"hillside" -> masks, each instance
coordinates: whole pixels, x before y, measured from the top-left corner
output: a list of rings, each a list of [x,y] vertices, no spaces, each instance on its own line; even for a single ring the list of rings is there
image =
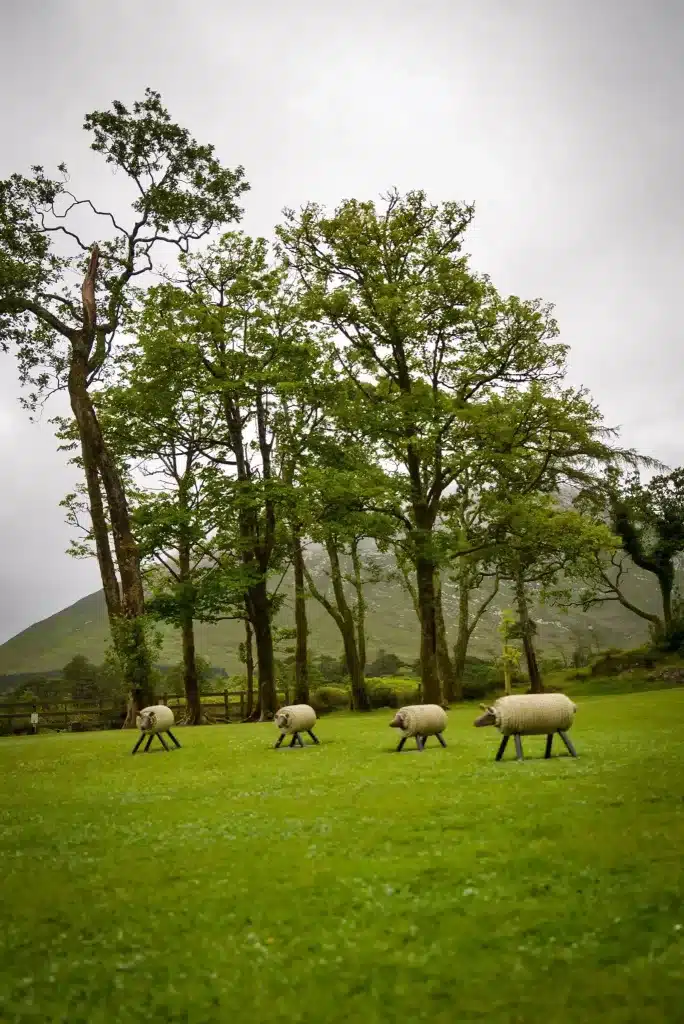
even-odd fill
[[[35,623],[0,646],[0,675],[61,669],[75,654],[82,654],[96,662],[101,661],[108,641],[108,627],[103,592],[98,591],[42,621]],[[574,649],[579,637],[595,636],[599,647],[634,647],[647,638],[646,623],[614,602],[584,614],[580,612],[564,615],[554,608],[535,608],[540,648],[550,653]],[[415,613],[408,597],[397,584],[382,583],[366,587],[368,606],[368,649],[371,656],[381,647],[407,660],[414,660],[418,653],[418,631]],[[214,625],[197,624],[197,650],[216,666],[233,673],[241,669],[236,649],[244,635],[242,623],[227,621]],[[340,654],[341,645],[336,625],[317,601],[311,599],[308,603],[311,648],[314,653]],[[474,636],[470,653],[483,657],[493,656],[498,651],[497,612],[511,604],[510,595],[503,592],[493,602]],[[655,611],[657,607],[655,590],[646,577],[633,573],[628,593],[638,603]],[[455,640],[457,607],[456,584],[444,580],[444,606],[450,644]],[[160,660],[165,665],[180,661],[180,640],[176,631],[166,626]],[[326,589],[325,556],[320,548],[312,548],[306,559],[320,588]],[[282,626],[293,626],[292,578],[289,574],[280,586],[289,596],[276,622]],[[380,556],[369,547],[375,559],[390,568],[391,556]]]

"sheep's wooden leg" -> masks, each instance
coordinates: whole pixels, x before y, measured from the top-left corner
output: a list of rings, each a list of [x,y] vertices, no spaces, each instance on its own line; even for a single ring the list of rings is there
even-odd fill
[[[406,736],[402,736],[396,749],[397,752],[401,751],[403,748],[406,742],[407,738]]]
[[[144,752],[148,752],[155,734],[151,733],[148,736],[146,745],[145,745],[143,753]]]
[[[425,738],[418,734],[417,733],[415,738],[418,750],[423,752],[425,745]]]
[[[297,732],[296,735],[297,741],[300,747],[304,747],[303,741],[301,736],[299,732]]]
[[[497,753],[495,760],[500,761],[503,756],[510,738],[510,736],[506,735],[502,738],[502,740]]]
[[[171,739],[175,745],[176,749],[181,747],[181,745],[175,736],[171,731],[172,730],[167,730],[167,734]]]
[[[132,754],[135,754],[138,750],[142,743],[145,738],[146,734],[142,731],[132,751]]]
[[[291,740],[288,747],[292,748],[297,744],[298,734],[296,731],[292,736]]]
[[[160,731],[157,735],[164,749],[168,752],[169,748],[161,732]]]
[[[442,734],[437,732],[436,737],[443,748],[447,746]]]
[[[523,759],[523,752],[521,738],[519,734],[514,734],[514,739],[516,750],[516,756],[517,760],[522,761]]]
[[[545,759],[550,758],[551,754],[553,738],[553,733],[547,735],[547,738],[545,750]]]
[[[279,748],[281,745],[286,735],[286,733],[285,732],[281,732],[280,736],[276,743],[275,744],[275,749]]]
[[[576,758],[578,756],[572,742],[565,732],[559,730],[558,734],[559,734],[566,746],[571,756]]]
[[[308,734],[311,738],[314,743],[314,744],[318,745],[319,743],[317,737],[313,734],[312,730],[307,730]]]

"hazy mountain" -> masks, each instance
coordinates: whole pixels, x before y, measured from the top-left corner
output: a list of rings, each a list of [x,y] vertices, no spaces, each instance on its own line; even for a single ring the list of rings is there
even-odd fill
[[[109,634],[103,592],[98,591],[23,631],[0,646],[0,675],[61,669],[75,654],[82,654],[97,662],[102,660]],[[550,653],[561,648],[570,651],[581,637],[586,642],[593,632],[600,647],[631,647],[647,638],[647,624],[613,601],[585,615],[578,611],[565,616],[553,607],[535,609],[540,647]],[[398,584],[384,582],[366,586],[369,657],[382,647],[411,662],[417,657],[419,641],[417,619],[409,598]],[[227,621],[214,625],[197,624],[197,650],[215,665],[233,673],[241,670],[236,648],[245,635],[241,622]],[[336,624],[316,600],[308,601],[311,648],[313,652],[337,655],[342,651]],[[491,605],[473,637],[471,653],[480,656],[492,656],[498,651],[497,612],[511,605],[510,593],[502,591]],[[649,610],[657,610],[656,591],[646,575],[632,572],[628,594]],[[447,578],[444,582],[444,607],[450,643],[455,640],[457,608],[457,585]],[[316,583],[328,592],[326,574],[327,562],[324,550],[312,546],[306,556]],[[164,643],[159,660],[166,664],[177,663],[181,656],[179,634],[170,627],[163,627]],[[289,596],[277,620],[280,626],[293,626],[292,577],[289,572],[281,585]],[[394,566],[391,556],[378,554],[370,542],[365,550],[387,570]]]

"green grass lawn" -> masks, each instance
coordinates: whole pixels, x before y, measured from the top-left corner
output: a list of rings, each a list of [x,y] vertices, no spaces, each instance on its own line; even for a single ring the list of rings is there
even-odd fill
[[[471,728],[476,708],[452,711],[444,751],[432,739],[425,752],[392,753],[397,738],[387,710],[366,717],[336,714],[318,722],[319,748],[271,750],[277,731],[273,725],[235,725],[177,730],[183,750],[130,757],[135,734],[128,732],[0,739],[0,901],[0,1021],[100,1024],[139,1021],[342,1024],[428,1021],[445,1024],[681,1022],[684,1018],[684,743],[684,691],[671,690],[619,697],[595,697],[582,700],[572,735],[580,757],[543,760],[543,737],[525,741],[526,762],[493,762],[499,733]]]

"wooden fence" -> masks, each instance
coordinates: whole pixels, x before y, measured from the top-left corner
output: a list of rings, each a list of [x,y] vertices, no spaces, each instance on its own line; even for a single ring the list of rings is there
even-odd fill
[[[38,728],[62,731],[77,731],[95,729],[120,729],[126,716],[126,701],[114,702],[110,700],[80,701],[69,700],[54,702],[14,702],[0,703],[0,735],[31,731],[30,718],[33,711],[38,711]],[[209,721],[224,723],[243,720],[246,713],[246,692],[242,690],[226,690],[201,695],[202,708]],[[155,698],[155,702],[168,705],[174,712],[177,721],[181,720],[185,712],[185,695],[165,695]]]

